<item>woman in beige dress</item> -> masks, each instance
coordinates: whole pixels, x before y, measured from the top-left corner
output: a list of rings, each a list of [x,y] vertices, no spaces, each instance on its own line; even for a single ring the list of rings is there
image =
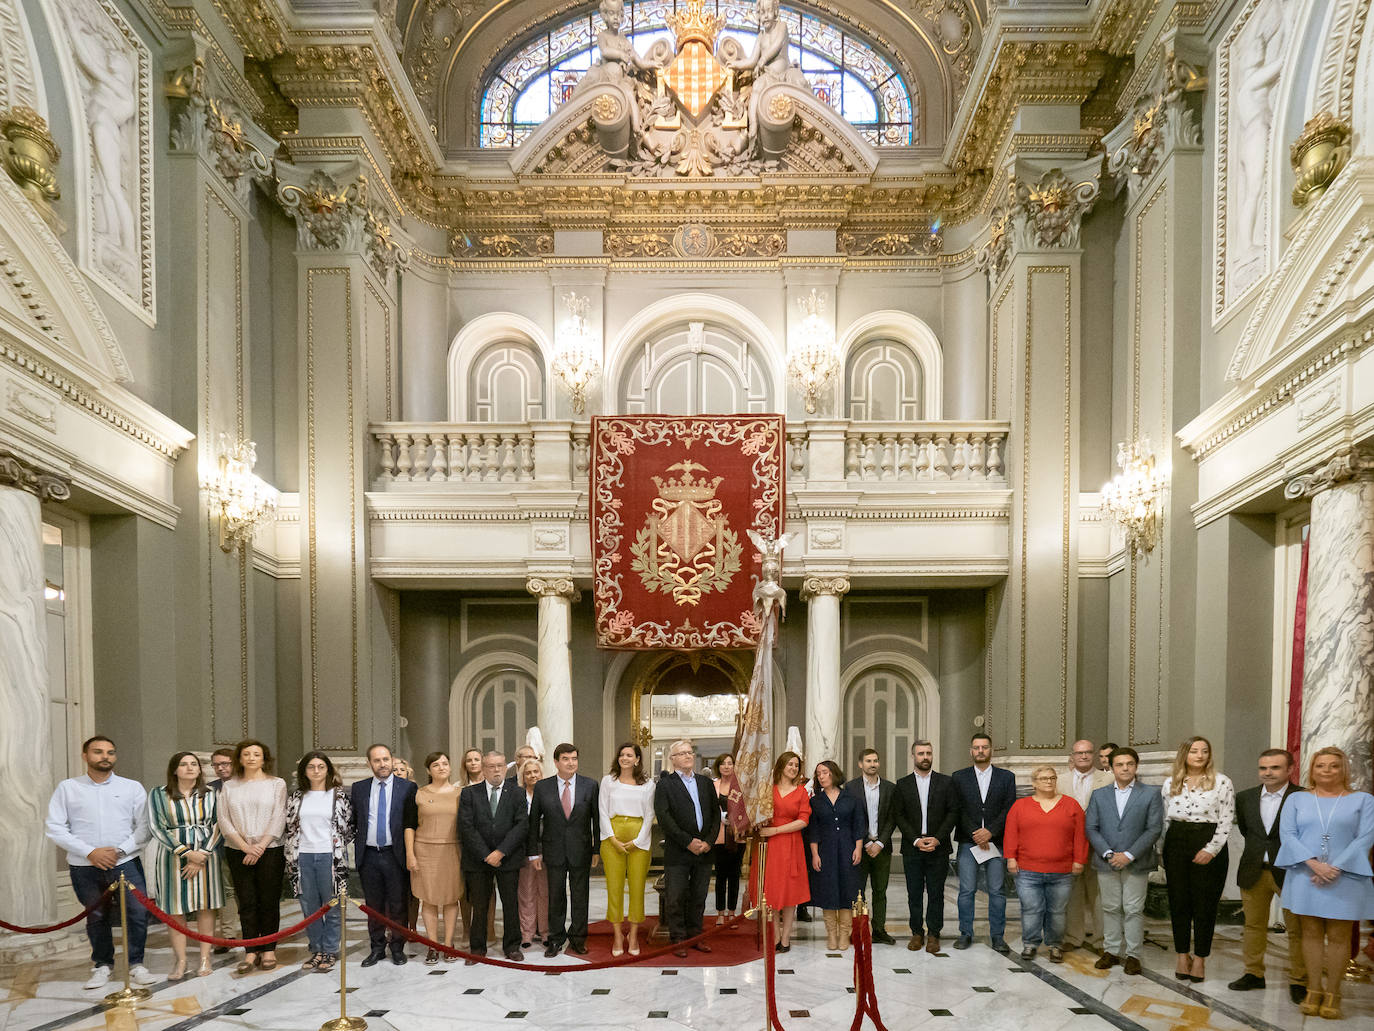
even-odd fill
[[[416,829],[405,829],[408,868],[411,872],[412,892],[419,901],[424,935],[451,948],[463,893],[456,829],[459,797],[459,786],[450,782],[450,758],[443,752],[433,752],[424,759],[430,783],[418,789],[416,800],[418,823]],[[425,964],[434,965],[439,961],[439,952],[431,947],[425,957]],[[439,921],[441,908],[443,917],[441,939]]]

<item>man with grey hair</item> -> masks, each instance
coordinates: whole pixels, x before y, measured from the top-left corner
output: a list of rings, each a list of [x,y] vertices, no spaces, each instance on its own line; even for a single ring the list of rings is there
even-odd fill
[[[1085,865],[1081,874],[1073,878],[1067,909],[1063,952],[1084,945],[1091,934],[1086,931],[1090,920],[1100,931],[1100,918],[1097,914],[1098,904],[1098,880],[1096,871],[1090,863]],[[1077,801],[1085,814],[1092,792],[1113,782],[1112,773],[1099,769],[1096,761],[1097,751],[1092,740],[1080,739],[1072,745],[1068,768],[1060,774],[1059,785]]]
[[[695,746],[689,739],[674,741],[669,750],[672,772],[664,771],[654,798],[655,816],[664,835],[664,918],[668,926],[670,940],[675,944],[674,955],[680,958],[688,956],[684,941],[702,934],[704,908],[710,883],[712,846],[720,826],[721,815],[714,786],[710,778],[695,772]],[[708,954],[712,947],[700,941],[693,947]]]
[[[493,902],[493,887],[500,896],[503,921],[503,955],[516,962],[523,959],[518,911],[518,887],[519,869],[525,862],[527,819],[526,799],[515,778],[505,779],[505,756],[499,752],[489,750],[482,759],[483,781],[464,788],[459,798],[458,831],[461,847],[461,865],[473,913],[469,928],[469,951],[485,955],[487,948],[488,911]]]

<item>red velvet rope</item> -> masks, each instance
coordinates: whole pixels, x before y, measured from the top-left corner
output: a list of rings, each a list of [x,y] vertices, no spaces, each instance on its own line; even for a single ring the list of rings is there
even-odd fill
[[[53,925],[41,927],[29,927],[13,924],[0,919],[0,927],[6,930],[23,934],[37,934],[50,933],[73,925],[87,917],[96,909],[105,903],[107,897],[117,885],[113,883],[106,887],[96,899],[81,912],[67,920]]]
[[[765,975],[766,1018],[773,1031],[785,1031],[778,1014],[775,983],[776,975],[776,958],[773,927],[775,915],[770,908],[765,929],[764,955]]]
[[[322,918],[336,902],[332,900],[297,924],[273,934],[250,939],[232,939],[203,935],[194,931],[157,907],[154,902],[138,889],[130,885],[129,890],[132,895],[151,915],[170,928],[194,940],[220,947],[252,947],[271,944],[298,933]]]
[[[644,952],[640,955],[587,963],[580,963],[574,966],[546,966],[493,958],[445,946],[388,918],[366,904],[350,900],[365,914],[412,941],[422,944],[444,955],[469,959],[492,966],[550,974],[592,971],[639,963],[671,953],[675,949],[687,947],[715,936],[737,928],[744,919],[743,915],[687,940]]]
[[[870,919],[866,914],[855,918],[853,925],[853,942],[855,950],[854,965],[854,980],[856,1000],[856,1012],[850,1031],[860,1031],[865,1013],[871,1018],[877,1031],[887,1031],[878,1010],[873,972],[873,958]]]

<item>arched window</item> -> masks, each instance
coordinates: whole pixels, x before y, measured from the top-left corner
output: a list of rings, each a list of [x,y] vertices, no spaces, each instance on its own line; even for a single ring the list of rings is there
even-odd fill
[[[912,744],[919,737],[920,715],[916,688],[906,673],[890,666],[878,666],[867,669],[854,679],[846,693],[844,707],[844,752],[842,769],[854,769],[863,750],[870,747],[877,749],[886,768],[895,771],[904,769]]]
[[[522,422],[543,418],[543,369],[539,355],[527,345],[511,343],[498,343],[490,346],[480,354],[471,367],[468,395],[468,419],[478,422]]]
[[[914,351],[903,343],[886,339],[876,339],[861,345],[852,352],[848,363],[847,395],[850,418],[856,420],[889,421],[914,421],[923,418],[923,371]]]
[[[800,66],[816,96],[853,125],[874,147],[908,146],[913,143],[913,96],[891,59],[860,37],[811,13],[783,5],[779,14],[789,27],[792,60]],[[585,71],[600,57],[594,39],[604,22],[594,10],[554,27],[547,27],[527,39],[483,78],[478,144],[482,147],[514,147],[524,140],[568,98]],[[626,0],[624,30],[641,54],[659,38],[674,39],[666,19],[683,0]],[[752,5],[726,0],[705,0],[703,7],[724,20],[723,31],[751,49],[756,36]]]
[[[454,749],[476,747],[484,753],[491,750],[501,751],[508,756],[514,756],[516,748],[524,742],[528,728],[536,723],[536,685],[532,676],[523,670],[506,667],[493,670],[482,677],[472,692],[468,726],[472,741],[452,744]]]
[[[621,409],[624,414],[657,413],[675,415],[761,413],[773,410],[768,380],[754,347],[737,333],[712,323],[692,322],[681,328],[664,330],[640,346],[634,359],[627,364],[621,388]]]

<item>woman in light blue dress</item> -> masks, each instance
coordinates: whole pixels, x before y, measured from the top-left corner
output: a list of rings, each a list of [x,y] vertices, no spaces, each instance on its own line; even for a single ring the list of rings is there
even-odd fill
[[[1304,1014],[1339,1019],[1342,978],[1348,961],[1353,922],[1374,917],[1374,883],[1371,879],[1370,849],[1374,846],[1374,796],[1351,789],[1349,758],[1340,748],[1328,747],[1315,751],[1309,767],[1308,792],[1292,795],[1283,808],[1280,825],[1280,849],[1274,864],[1287,870],[1282,895],[1284,908],[1302,917],[1303,950],[1309,977],[1307,995],[1300,1008]]]

